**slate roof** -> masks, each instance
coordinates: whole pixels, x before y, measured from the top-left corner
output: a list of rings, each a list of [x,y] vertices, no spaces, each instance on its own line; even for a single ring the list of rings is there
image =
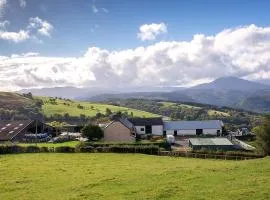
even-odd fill
[[[230,140],[229,140],[226,138],[190,138],[189,140],[193,147],[194,146],[221,146],[219,145],[226,146],[231,146],[233,145]]]
[[[139,126],[154,125],[163,125],[163,121],[162,118],[130,118],[129,121],[135,126]]]
[[[105,126],[105,128],[106,128],[116,121],[119,121],[120,122],[125,126],[131,130],[133,130],[133,125],[127,118],[123,118],[122,117],[118,118],[114,120],[110,123]]]
[[[32,120],[21,120],[17,121],[0,121],[0,141],[10,140],[23,130],[30,124],[32,123]]]
[[[186,130],[203,129],[222,129],[222,126],[224,126],[223,122],[220,120],[207,120],[203,121],[164,121],[164,130]]]

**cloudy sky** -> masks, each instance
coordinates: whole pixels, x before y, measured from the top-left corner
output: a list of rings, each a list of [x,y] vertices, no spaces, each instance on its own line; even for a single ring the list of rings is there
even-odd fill
[[[166,1],[146,0],[142,1],[122,0],[13,0],[0,0],[0,90],[17,90],[25,88],[36,88],[61,86],[113,88],[176,86],[190,86],[210,81],[217,78],[227,76],[234,76],[270,84],[270,1],[228,0],[220,1],[204,0],[174,1]]]

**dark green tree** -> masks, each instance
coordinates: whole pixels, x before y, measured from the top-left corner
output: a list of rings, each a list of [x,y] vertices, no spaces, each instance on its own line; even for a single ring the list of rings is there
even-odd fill
[[[108,116],[112,114],[112,111],[108,108],[106,108],[106,116]]]
[[[262,125],[255,128],[254,127],[254,131],[256,135],[256,140],[257,148],[263,152],[264,154],[269,155],[270,155],[270,115],[266,115],[264,121]]]
[[[82,135],[90,140],[99,140],[99,139],[103,138],[103,130],[97,125],[93,125],[89,124],[91,125],[86,125],[82,130]]]

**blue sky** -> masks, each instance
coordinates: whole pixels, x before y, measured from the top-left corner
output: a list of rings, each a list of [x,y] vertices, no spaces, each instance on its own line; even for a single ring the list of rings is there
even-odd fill
[[[180,0],[176,1],[148,0],[129,1],[124,0],[0,0],[0,90],[16,90],[24,88],[57,87],[55,86],[96,87],[109,88],[113,85],[120,88],[124,87],[189,86],[210,81],[225,76],[234,76],[250,80],[266,83],[270,83],[270,16],[269,12],[270,1],[236,0],[217,1],[211,0]]]
[[[158,40],[191,40],[194,34],[198,33],[202,33],[206,35],[212,35],[224,29],[244,25],[255,24],[258,26],[267,26],[270,21],[270,16],[269,11],[270,5],[270,1],[252,1],[242,0],[232,1],[228,0],[224,1],[203,0],[175,1],[158,1],[154,0],[138,1],[116,0],[112,1],[98,0],[94,1],[90,0],[27,0],[27,5],[23,10],[16,0],[8,1],[8,7],[2,20],[6,19],[11,22],[9,27],[13,32],[23,28],[27,25],[29,18],[38,16],[52,24],[54,28],[50,38],[41,38],[45,41],[42,45],[36,42],[22,42],[17,44],[7,41],[0,41],[0,54],[7,55],[17,53],[23,53],[27,51],[37,51],[43,55],[52,56],[75,56],[82,55],[85,50],[90,46],[96,46],[112,50],[119,50],[148,45],[157,41],[144,42],[140,41],[136,36],[138,29],[142,24],[157,23],[164,22],[167,26],[169,34],[158,37]],[[98,10],[97,14],[92,11],[93,4]],[[108,9],[108,13],[104,12],[102,8]]]

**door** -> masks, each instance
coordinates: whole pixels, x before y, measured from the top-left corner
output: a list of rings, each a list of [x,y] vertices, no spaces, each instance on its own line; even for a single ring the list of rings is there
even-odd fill
[[[145,128],[145,133],[148,134],[152,134],[152,126],[150,125],[146,125]]]
[[[203,133],[203,129],[196,129],[196,135],[202,135]]]

